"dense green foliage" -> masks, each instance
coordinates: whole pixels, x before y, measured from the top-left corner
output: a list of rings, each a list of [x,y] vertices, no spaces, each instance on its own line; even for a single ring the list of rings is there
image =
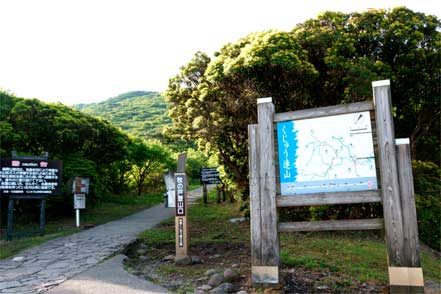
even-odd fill
[[[158,139],[163,140],[162,130],[164,126],[169,125],[171,121],[167,113],[167,107],[163,97],[158,92],[134,91],[125,93],[98,103],[84,104],[73,105],[75,108],[85,113],[106,119],[114,125],[131,134],[137,137],[147,139]]]
[[[64,165],[62,193],[49,198],[48,204],[49,212],[55,212],[60,213],[72,207],[71,180],[73,176],[88,176],[91,180],[90,192],[87,199],[89,206],[104,199],[110,193],[129,192],[136,189],[139,195],[149,183],[148,179],[156,177],[169,167],[173,167],[172,153],[159,142],[150,142],[132,138],[105,120],[93,117],[60,104],[48,104],[35,99],[22,99],[0,91],[0,114],[1,142],[0,157],[9,157],[13,149],[20,154],[39,155],[48,150],[50,159],[62,160]],[[142,181],[138,178],[142,168]]]
[[[180,74],[170,80],[165,96],[169,100],[174,133],[197,141],[202,148],[217,155],[227,174],[243,192],[243,197],[247,197],[248,153],[247,126],[257,121],[256,98],[272,96],[277,112],[282,112],[362,101],[372,100],[372,81],[390,79],[396,137],[410,137],[412,158],[428,162],[418,164],[415,173],[421,239],[439,250],[439,205],[440,201],[439,176],[432,176],[438,171],[431,162],[440,162],[440,122],[441,22],[436,17],[414,12],[401,6],[390,11],[380,10],[371,10],[361,13],[326,12],[317,17],[297,25],[291,32],[271,31],[253,33],[232,44],[224,45],[212,58],[198,51],[189,63],[181,68]],[[280,218],[292,220],[373,217],[381,215],[381,205],[362,204],[358,205],[337,205],[330,207],[293,208],[280,210]]]
[[[165,95],[170,104],[175,133],[197,140],[201,146],[218,155],[228,174],[242,187],[247,187],[247,125],[256,122],[256,98],[272,96],[278,112],[368,100],[372,99],[371,81],[390,78],[395,116],[396,137],[410,137],[413,156],[420,160],[440,161],[440,135],[439,131],[440,115],[440,22],[436,17],[414,12],[405,8],[397,8],[391,11],[371,10],[366,12],[345,14],[336,12],[328,12],[298,25],[290,32],[271,31],[254,33],[242,38],[237,43],[224,45],[213,59],[200,52],[182,69],[179,75],[171,79]]]
[[[441,201],[440,197],[441,191],[441,185],[440,181],[441,177],[441,168],[433,163],[429,162],[413,161],[413,170],[415,189],[415,196],[416,200],[419,235],[421,240],[436,250],[441,251]]]
[[[161,145],[157,143],[148,143],[141,139],[137,139],[129,145],[129,152],[130,160],[132,163],[132,171],[131,176],[133,179],[137,189],[138,195],[142,194],[144,185],[150,181],[150,184],[153,185],[157,182],[161,182],[161,178],[167,167],[173,167],[175,162],[168,151]]]

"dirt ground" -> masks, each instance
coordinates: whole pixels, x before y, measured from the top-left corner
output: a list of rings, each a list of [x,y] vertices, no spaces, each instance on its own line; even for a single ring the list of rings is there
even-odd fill
[[[151,244],[147,248],[138,241],[127,247],[125,253],[128,257],[125,263],[128,271],[142,278],[150,280],[178,293],[193,293],[193,290],[207,283],[208,279],[205,275],[206,271],[212,269],[221,272],[228,268],[235,268],[240,274],[240,278],[234,282],[236,291],[245,290],[249,293],[347,293],[385,293],[385,285],[361,283],[351,280],[346,277],[329,272],[314,272],[301,269],[282,267],[280,274],[282,283],[280,287],[271,292],[262,288],[253,288],[251,281],[250,256],[250,248],[241,244],[211,243],[200,243],[190,245],[190,255],[199,257],[203,263],[176,267],[173,260],[164,260],[164,257],[174,254],[174,244]],[[146,248],[147,252],[143,257],[138,254],[138,249]]]

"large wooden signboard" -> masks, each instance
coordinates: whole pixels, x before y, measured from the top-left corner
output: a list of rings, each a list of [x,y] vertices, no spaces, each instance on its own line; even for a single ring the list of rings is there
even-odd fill
[[[374,102],[370,101],[283,113],[275,113],[271,97],[258,99],[258,124],[249,126],[250,207],[251,211],[252,271],[253,284],[275,284],[279,282],[278,270],[280,262],[278,232],[347,230],[385,229],[388,255],[390,285],[392,291],[420,293],[423,285],[423,278],[419,258],[418,237],[409,151],[406,144],[395,142],[389,81],[380,81],[372,83]],[[365,203],[382,201],[384,219],[366,219],[331,221],[277,223],[277,207]],[[276,178],[276,158],[274,132],[274,124],[276,124],[279,172]],[[378,146],[378,160],[380,175],[376,174],[374,147],[373,143],[375,138]],[[376,138],[372,137],[371,113],[374,113],[376,122]]]

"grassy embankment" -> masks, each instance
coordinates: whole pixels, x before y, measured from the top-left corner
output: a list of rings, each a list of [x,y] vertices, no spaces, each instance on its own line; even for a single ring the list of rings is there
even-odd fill
[[[337,292],[344,291],[352,291],[364,283],[381,287],[388,283],[386,248],[381,232],[319,232],[315,233],[280,234],[282,267],[284,273],[294,269],[316,278],[318,273],[322,273],[321,278],[315,282]],[[193,265],[191,269],[170,263],[159,265],[160,276],[165,275],[195,282],[207,269],[212,268],[222,269],[239,263],[239,269],[242,275],[250,276],[249,222],[231,223],[227,220],[240,216],[239,205],[230,203],[216,204],[214,198],[214,190],[210,194],[211,199],[209,205],[194,205],[188,210],[189,222],[190,254],[201,256],[207,261],[201,265]],[[153,229],[146,231],[140,235],[141,241],[148,244],[150,257],[160,260],[163,256],[174,253],[174,219],[169,219]],[[440,260],[429,253],[422,251],[422,262],[425,280],[441,282]],[[182,291],[191,291],[193,282],[189,282]],[[212,255],[216,253],[220,255],[218,263]]]
[[[157,204],[163,202],[163,195],[160,193],[144,195],[140,197],[134,196],[118,196],[106,197],[106,201],[97,204],[93,207],[88,207],[80,212],[80,222],[81,226],[85,225],[92,226],[101,224],[127,216]],[[80,228],[76,228],[75,223],[75,210],[72,209],[71,213],[67,216],[54,219],[47,220],[46,229],[46,234],[43,236],[38,236],[15,238],[11,241],[5,242],[6,224],[2,224],[1,228],[0,243],[0,259],[8,257],[16,254],[22,250],[41,244],[49,240],[57,237],[69,235],[80,231]],[[18,216],[14,216],[14,231],[30,231],[38,229],[38,223],[31,224],[22,222]]]

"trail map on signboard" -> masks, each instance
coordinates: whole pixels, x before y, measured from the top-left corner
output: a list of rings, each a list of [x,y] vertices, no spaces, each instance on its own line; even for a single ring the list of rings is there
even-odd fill
[[[377,182],[370,115],[368,111],[355,113],[308,119],[281,122],[277,123],[277,130],[281,195],[290,195],[327,192],[354,191],[377,189]]]

